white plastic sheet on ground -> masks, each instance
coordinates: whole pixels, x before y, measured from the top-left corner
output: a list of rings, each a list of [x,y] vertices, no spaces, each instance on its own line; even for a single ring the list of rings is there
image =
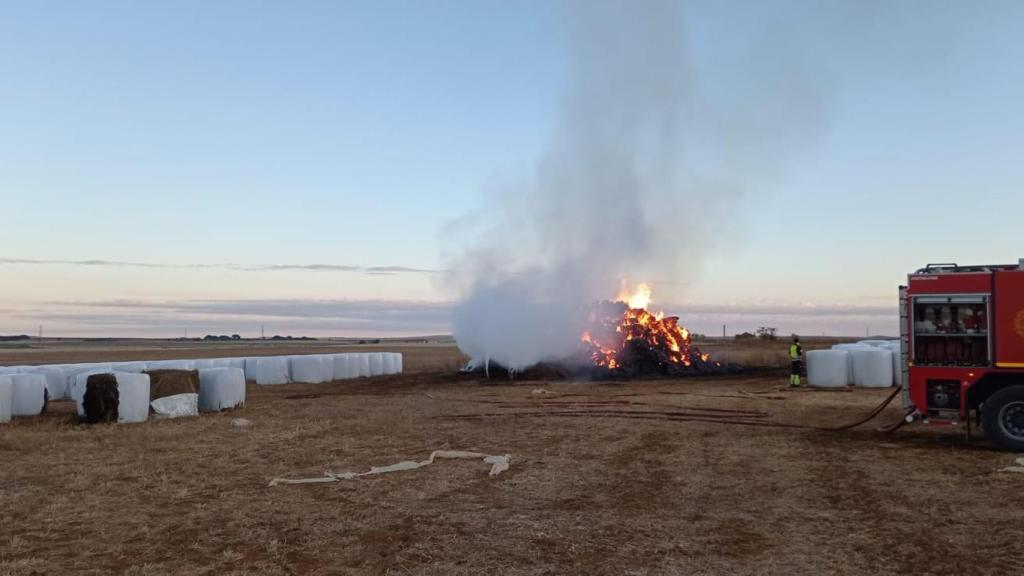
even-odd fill
[[[489,476],[494,477],[509,469],[511,462],[511,455],[489,455],[477,452],[437,450],[431,453],[430,457],[426,460],[418,462],[414,461],[404,461],[382,467],[372,467],[369,471],[360,473],[351,472],[335,473],[326,473],[321,477],[297,479],[275,478],[270,482],[269,487],[284,484],[302,484],[335,482],[394,472],[412,470],[427,466],[434,463],[438,459],[481,459],[483,463],[491,465]]]
[[[807,376],[809,385],[813,387],[835,388],[849,385],[849,365],[848,352],[844,350],[813,350],[806,353],[807,367]]]
[[[892,353],[889,349],[877,348],[869,349],[856,349],[849,351],[853,367],[854,383],[857,386],[873,388],[891,387],[894,381]]]
[[[66,398],[68,393],[65,374],[61,366],[55,365],[46,365],[22,368],[20,373],[39,374],[45,378],[47,391],[49,400],[58,400]]]
[[[322,383],[324,374],[323,363],[323,358],[319,355],[296,355],[288,357],[290,376],[291,382],[314,383]]]
[[[243,405],[245,401],[245,376],[243,370],[236,368],[229,367],[225,368],[216,368],[199,371],[200,385],[198,404],[199,410],[205,412],[214,412],[233,408]]]
[[[0,375],[0,423],[6,423],[11,421],[13,409],[13,385],[8,375]]]
[[[118,394],[118,423],[133,423],[147,421],[150,405],[150,377],[146,374],[119,372],[115,372],[114,376],[117,382]]]
[[[17,416],[35,416],[41,414],[45,407],[46,401],[45,397],[46,391],[46,378],[40,374],[12,374],[7,376],[11,381],[13,389],[12,415]]]
[[[260,385],[266,385],[287,384],[289,381],[289,362],[287,357],[274,356],[272,357],[262,357],[257,360],[256,375],[256,383]]]
[[[155,414],[158,418],[174,418],[196,416],[199,414],[199,394],[193,393],[183,393],[159,398],[150,402],[150,406]]]

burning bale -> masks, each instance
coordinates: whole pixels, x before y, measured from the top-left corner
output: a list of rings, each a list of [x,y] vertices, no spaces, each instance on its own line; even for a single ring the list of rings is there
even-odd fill
[[[653,314],[644,307],[621,301],[606,301],[593,306],[588,321],[588,329],[581,337],[583,352],[592,364],[595,377],[629,377],[658,374],[675,376],[716,372],[723,368],[720,363],[711,361],[709,357],[692,344],[690,334],[687,329],[679,325],[679,318],[675,316],[663,317],[659,314]]]
[[[646,284],[640,284],[634,294],[621,293],[617,300],[599,302],[590,307],[577,353],[564,359],[539,363],[523,370],[513,371],[490,361],[481,366],[473,366],[474,371],[483,371],[488,377],[505,375],[526,380],[541,379],[560,379],[574,376],[601,379],[633,378],[647,376],[666,376],[673,377],[737,372],[738,366],[713,361],[693,343],[689,331],[680,325],[678,317],[652,313],[647,309],[650,302],[651,290]]]

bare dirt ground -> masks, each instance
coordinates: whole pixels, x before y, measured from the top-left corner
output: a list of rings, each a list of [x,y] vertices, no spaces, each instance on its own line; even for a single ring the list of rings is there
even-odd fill
[[[825,392],[777,390],[785,375],[623,382],[484,382],[453,373],[459,358],[453,347],[406,346],[406,375],[314,385],[250,386],[247,406],[234,412],[133,425],[77,425],[70,402],[54,402],[46,415],[0,426],[0,574],[866,574],[1024,574],[1024,475],[997,471],[1015,459],[950,430],[908,426],[888,436],[867,425],[851,431],[827,432],[799,426],[831,426],[855,420],[882,401],[888,390]],[[267,487],[272,478],[314,476],[424,458],[440,447],[512,455],[511,470],[491,479],[486,466],[476,461],[443,461],[419,470],[329,484]],[[118,361],[123,350],[88,358]],[[875,424],[899,418],[894,405]],[[232,426],[238,416],[252,421],[251,427]],[[51,361],[70,361],[51,349]]]

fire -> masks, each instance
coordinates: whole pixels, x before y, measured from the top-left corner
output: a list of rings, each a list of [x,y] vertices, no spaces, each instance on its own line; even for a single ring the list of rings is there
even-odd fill
[[[630,293],[624,286],[616,301],[599,303],[592,308],[588,321],[590,328],[581,337],[582,344],[596,366],[612,369],[634,367],[641,365],[654,366],[664,370],[675,368],[689,368],[696,364],[702,365],[708,361],[708,357],[691,344],[691,333],[678,324],[679,317],[651,313],[647,309],[651,301],[652,290],[648,284],[640,284]]]
[[[626,282],[623,282],[619,293],[616,299],[617,301],[624,302],[628,305],[630,309],[642,309],[646,310],[649,306],[651,302],[652,290],[649,284],[643,283],[638,284],[632,292],[628,291]]]

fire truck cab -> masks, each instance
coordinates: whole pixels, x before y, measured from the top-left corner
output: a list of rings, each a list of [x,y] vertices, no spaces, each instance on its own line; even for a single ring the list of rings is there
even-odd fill
[[[931,264],[909,275],[907,285],[900,288],[901,339],[903,375],[903,404],[915,417],[929,423],[966,424],[969,434],[972,414],[991,443],[1011,451],[1024,451],[1024,258],[1016,265],[983,265]]]

